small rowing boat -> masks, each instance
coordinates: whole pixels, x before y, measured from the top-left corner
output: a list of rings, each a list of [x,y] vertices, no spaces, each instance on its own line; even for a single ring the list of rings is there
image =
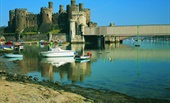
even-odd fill
[[[76,55],[74,59],[77,60],[85,60],[90,59],[90,56],[88,55],[80,56]]]
[[[77,55],[73,58],[76,60],[87,60],[88,59],[89,61],[92,55],[92,53],[90,52],[88,52],[87,55]]]
[[[80,63],[89,62],[90,60],[91,59],[86,59],[84,60],[75,60],[75,62]]]

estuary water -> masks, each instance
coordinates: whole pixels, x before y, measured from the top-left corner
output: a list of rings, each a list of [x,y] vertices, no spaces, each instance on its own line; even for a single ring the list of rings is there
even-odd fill
[[[132,96],[140,98],[149,98],[170,99],[170,41],[162,40],[147,40],[139,41],[141,47],[135,47],[134,43],[136,42],[131,39],[126,39],[128,40],[124,40],[122,44],[116,43],[106,44],[101,47],[99,47],[93,44],[82,44],[60,45],[61,49],[71,49],[75,51],[79,54],[85,55],[89,51],[93,54],[90,61],[75,62],[73,58],[43,58],[40,54],[41,51],[46,51],[48,47],[47,46],[31,45],[25,45],[23,53],[24,57],[20,65],[21,69],[20,72],[25,75],[36,77],[40,80],[47,80],[53,82],[59,81],[62,84],[73,84],[85,87],[118,92]]]

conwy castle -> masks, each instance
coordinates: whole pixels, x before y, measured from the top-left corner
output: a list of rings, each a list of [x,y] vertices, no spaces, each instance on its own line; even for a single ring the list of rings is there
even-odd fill
[[[59,6],[59,10],[58,13],[53,13],[53,3],[51,2],[48,3],[48,8],[46,7],[41,7],[40,12],[39,14],[34,14],[30,12],[27,11],[27,9],[20,9],[16,8],[15,10],[10,10],[9,13],[9,19],[8,26],[5,31],[16,33],[20,34],[24,32],[33,32],[46,33],[52,30],[56,29],[60,29],[62,33],[70,34],[70,38],[74,38],[76,34],[77,35],[82,35],[84,31],[84,27],[87,26],[97,26],[97,23],[94,23],[90,21],[90,9],[86,9],[85,10],[83,2],[78,5],[76,5],[76,0],[71,0],[71,5],[67,5],[67,10],[64,10],[64,6],[62,5]]]

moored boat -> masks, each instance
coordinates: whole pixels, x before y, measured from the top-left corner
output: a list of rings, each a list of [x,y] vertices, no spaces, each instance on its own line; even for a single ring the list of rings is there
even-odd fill
[[[78,59],[76,60],[75,61],[75,62],[80,63],[89,62],[91,60],[89,59],[84,59],[82,60]]]
[[[6,45],[2,45],[1,47],[0,45],[0,49],[6,51],[13,51],[13,49],[14,51],[13,46]]]
[[[87,52],[87,55],[76,55],[74,59],[77,60],[85,60],[89,59],[89,61],[92,55],[92,53],[91,52]]]
[[[90,56],[88,55],[80,56],[76,55],[75,58],[75,60],[85,60],[90,59]]]
[[[22,58],[24,56],[21,54],[9,54],[5,53],[4,56],[4,57],[9,58]]]
[[[52,48],[50,51],[40,52],[41,55],[45,57],[73,57],[75,54],[75,52],[71,50],[64,50],[58,47],[56,48]]]

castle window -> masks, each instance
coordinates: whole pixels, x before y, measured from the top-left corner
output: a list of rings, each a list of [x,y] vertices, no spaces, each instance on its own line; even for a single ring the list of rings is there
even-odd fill
[[[46,15],[49,16],[49,14]]]

